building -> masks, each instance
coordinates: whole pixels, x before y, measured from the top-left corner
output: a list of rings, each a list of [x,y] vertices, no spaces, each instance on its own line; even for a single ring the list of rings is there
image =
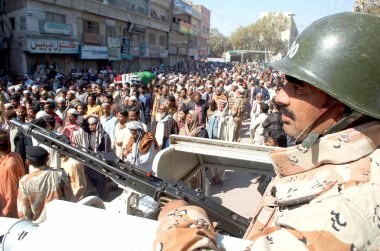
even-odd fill
[[[45,0],[29,0],[21,1],[3,0],[2,10],[6,10],[2,18],[1,23],[4,28],[3,48],[5,65],[9,65],[11,70],[20,74],[25,73],[36,74],[37,66],[43,64],[47,67],[56,67],[58,72],[67,73],[74,69],[90,69],[95,72],[104,69],[133,71],[157,66],[163,63],[172,65],[178,61],[189,61],[190,48],[194,48],[192,37],[192,6],[186,6],[185,14],[178,10],[179,16],[172,25],[176,3],[175,0],[64,0],[57,1]],[[196,58],[196,52],[192,51],[192,57]]]
[[[173,0],[173,18],[171,27],[171,31],[169,34],[169,54],[170,64],[177,62],[200,60],[207,58],[208,52],[207,40],[209,39],[210,27],[210,11],[202,5],[194,5],[190,2],[179,0]]]

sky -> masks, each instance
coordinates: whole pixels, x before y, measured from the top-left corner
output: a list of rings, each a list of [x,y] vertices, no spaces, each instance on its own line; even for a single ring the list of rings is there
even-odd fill
[[[228,36],[240,26],[245,26],[254,23],[258,20],[260,12],[291,12],[295,14],[294,19],[299,32],[306,28],[309,24],[318,19],[325,16],[341,12],[352,11],[354,0],[193,0],[193,4],[202,4],[211,11],[211,28],[216,28],[223,34]]]

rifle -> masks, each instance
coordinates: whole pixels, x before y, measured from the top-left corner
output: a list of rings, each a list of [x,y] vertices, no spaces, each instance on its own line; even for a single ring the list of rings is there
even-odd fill
[[[100,173],[109,177],[119,184],[133,189],[148,196],[152,197],[155,201],[159,201],[161,197],[168,197],[172,199],[184,200],[190,204],[201,207],[205,210],[212,221],[217,222],[217,229],[232,236],[242,238],[249,225],[250,220],[239,215],[207,197],[199,191],[195,191],[183,185],[164,180],[154,176],[151,172],[147,172],[139,168],[128,162],[125,162],[119,159],[112,153],[97,153],[79,146],[77,147],[72,146],[69,141],[60,135],[50,132],[31,123],[24,123],[17,120],[10,120],[10,125],[19,129],[26,135],[34,138],[41,143],[53,149],[62,154],[72,158],[78,161]]]

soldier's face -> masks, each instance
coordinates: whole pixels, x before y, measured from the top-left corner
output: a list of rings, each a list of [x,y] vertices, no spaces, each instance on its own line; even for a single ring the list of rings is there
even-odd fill
[[[281,108],[284,131],[291,137],[296,137],[307,127],[317,119],[323,107],[326,106],[330,98],[328,95],[311,85],[306,83],[295,83],[289,82],[276,94],[276,101],[280,106]]]

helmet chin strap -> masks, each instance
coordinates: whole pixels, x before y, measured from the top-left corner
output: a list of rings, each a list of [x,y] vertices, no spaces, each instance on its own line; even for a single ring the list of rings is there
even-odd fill
[[[365,115],[354,110],[349,114],[340,119],[338,122],[335,122],[335,118],[341,114],[344,110],[343,105],[342,108],[332,109],[341,103],[336,102],[332,102],[326,107],[321,109],[318,117],[308,126],[296,137],[296,142],[302,141],[302,146],[306,148],[310,148],[317,140],[321,135],[325,135],[341,131],[342,129],[346,128],[351,124],[364,116]]]
[[[354,111],[344,117],[337,122],[336,121],[337,117],[344,112],[344,107],[338,102],[329,102],[325,107],[321,108],[318,115],[315,120],[308,125],[296,138],[296,142],[302,142],[302,146],[306,148],[310,148],[316,141],[320,136],[332,133],[337,132],[345,128],[352,123],[364,115]]]

